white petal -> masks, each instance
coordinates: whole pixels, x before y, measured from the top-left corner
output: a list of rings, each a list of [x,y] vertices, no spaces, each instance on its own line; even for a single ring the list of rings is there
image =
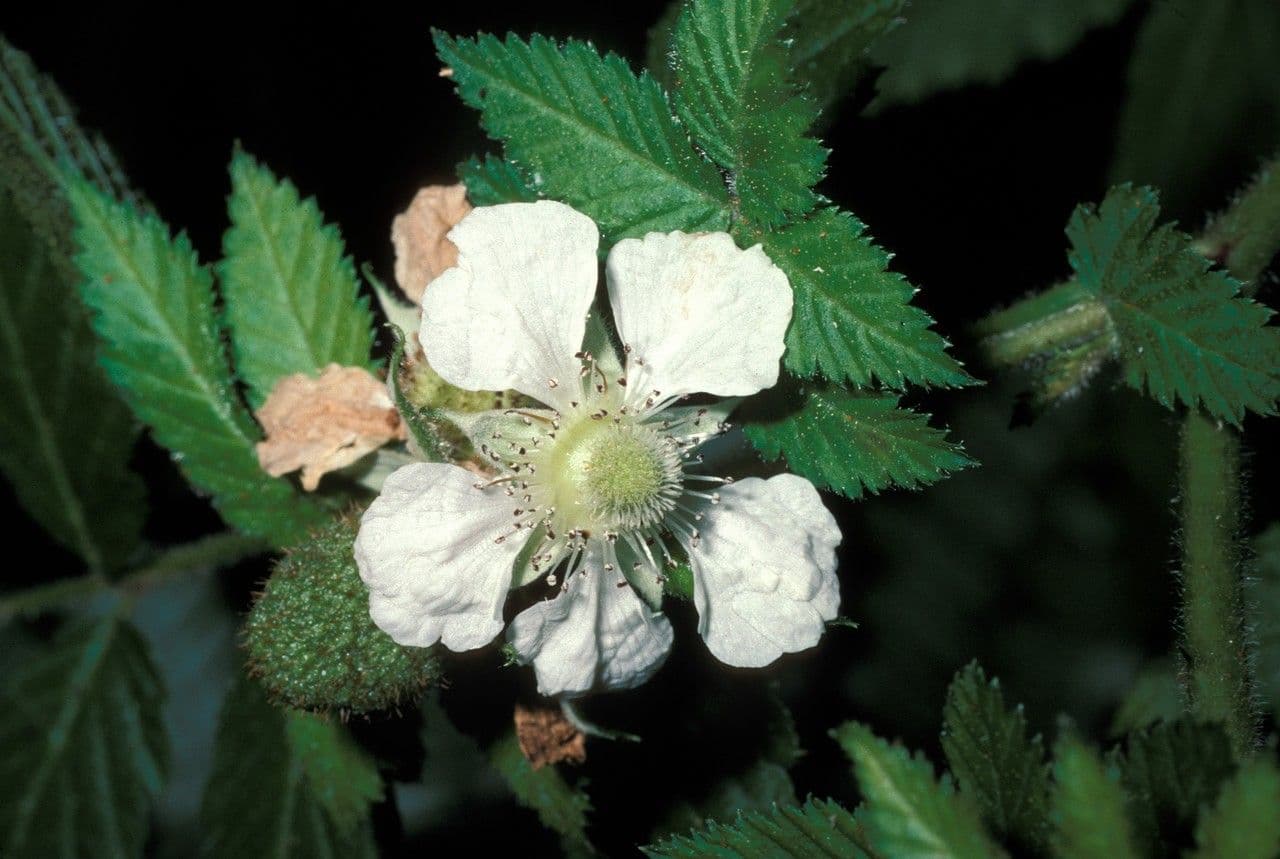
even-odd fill
[[[540,602],[516,616],[508,628],[508,638],[524,662],[533,662],[541,694],[579,697],[589,691],[633,688],[645,682],[663,663],[672,643],[673,631],[666,618],[644,605],[629,586],[618,586],[625,579],[616,571],[605,572],[599,541],[591,541],[582,570],[569,578],[567,590],[551,600]]]
[[[495,539],[511,532],[511,503],[500,489],[475,489],[476,475],[450,464],[416,463],[394,471],[364,515],[355,544],[355,556],[362,579],[370,589],[370,613],[375,623],[401,645],[428,646],[439,640],[451,650],[465,651],[486,645],[502,628],[502,608],[511,580],[514,560],[525,541],[514,537],[496,543]]]
[[[663,398],[698,392],[724,396],[747,396],[776,384],[792,307],[792,292],[785,274],[770,261],[759,245],[743,251],[725,233],[695,234],[672,232],[619,241],[610,253],[607,265],[608,289],[621,341],[629,348],[627,375],[629,392],[642,397],[657,389]]]
[[[476,208],[447,236],[459,249],[458,263],[431,282],[425,292],[419,340],[431,365],[447,382],[467,390],[517,390],[553,407],[564,408],[578,389],[578,362],[572,357],[582,346],[586,316],[596,288],[598,231],[591,219],[552,200]]]
[[[817,643],[828,621],[836,618],[839,602],[835,552],[841,537],[835,521],[810,482],[795,475],[783,474],[768,479],[748,478],[720,489],[721,504],[704,508],[699,546],[688,549],[694,573],[695,603],[700,615],[699,629],[712,653],[724,663],[753,668],[766,665],[783,654],[807,649]]]

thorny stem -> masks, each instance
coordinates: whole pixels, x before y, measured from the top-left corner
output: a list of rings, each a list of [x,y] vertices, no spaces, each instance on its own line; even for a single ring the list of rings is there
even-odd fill
[[[1181,510],[1182,651],[1186,664],[1183,678],[1192,714],[1201,719],[1223,722],[1238,752],[1247,753],[1257,746],[1259,717],[1254,692],[1252,642],[1249,636],[1243,593],[1243,550],[1240,544],[1243,489],[1240,467],[1240,439],[1236,432],[1193,410],[1185,416],[1180,437]],[[1203,254],[1226,266],[1233,276],[1245,282],[1245,295],[1256,291],[1256,280],[1280,247],[1280,159],[1272,159],[1230,207],[1213,221],[1196,245]]]
[[[0,625],[20,616],[31,617],[110,590],[126,594],[136,593],[195,569],[225,567],[269,550],[269,545],[259,538],[229,532],[211,536],[163,551],[147,563],[113,582],[94,572],[27,589],[0,600]]]

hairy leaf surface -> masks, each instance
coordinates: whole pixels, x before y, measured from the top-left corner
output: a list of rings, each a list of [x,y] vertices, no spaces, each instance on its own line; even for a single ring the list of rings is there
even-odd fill
[[[830,859],[836,857],[867,859],[872,855],[864,832],[853,814],[832,801],[811,799],[802,806],[776,806],[770,811],[754,811],[739,815],[732,823],[708,821],[705,829],[655,843],[644,848],[646,856],[664,859],[764,859],[768,857],[793,857],[797,859]]]
[[[1107,766],[1092,749],[1076,739],[1069,737],[1060,741],[1055,748],[1054,784],[1052,804],[1055,827],[1053,838],[1055,853],[1063,859],[1137,859],[1138,853],[1134,850],[1130,825],[1126,813],[1125,798],[1118,771],[1114,766]]]
[[[761,408],[743,412],[745,434],[767,461],[784,457],[790,469],[820,487],[830,489],[853,499],[894,486],[916,488],[942,479],[950,472],[974,465],[961,446],[947,440],[945,431],[929,426],[927,416],[898,406],[897,395],[850,391],[818,383],[785,383],[762,400]]]
[[[1236,171],[1251,168],[1258,158],[1272,152],[1280,139],[1280,76],[1275,74],[1275,58],[1280,51],[1280,4],[1267,0],[1164,0],[1153,5],[1140,31],[1130,59],[1127,93],[1120,119],[1111,174],[1113,182],[1129,181],[1157,186],[1170,209],[1186,216],[1199,215],[1199,206],[1217,203],[1218,190],[1205,200],[1205,191],[1240,179]]]
[[[858,820],[865,828],[870,845],[880,854],[905,859],[916,857],[956,857],[960,859],[987,859],[1005,854],[986,835],[976,809],[966,797],[955,792],[948,778],[937,781],[931,764],[921,755],[913,756],[905,749],[878,738],[864,725],[850,721],[832,733],[852,760],[866,804],[858,812]]]
[[[1049,781],[1043,746],[1039,735],[1028,738],[1026,720],[1021,705],[1007,710],[997,679],[988,681],[981,667],[975,661],[957,673],[948,690],[945,706],[942,745],[951,769],[964,793],[975,800],[995,835],[1034,852],[1043,849],[1047,834]]]
[[[82,251],[76,259],[86,280],[81,292],[91,311],[108,377],[122,390],[135,415],[150,426],[156,440],[174,454],[191,484],[211,494],[213,502],[226,521],[245,532],[287,545],[323,518],[319,506],[299,496],[288,482],[271,478],[260,468],[253,448],[259,432],[237,398],[220,339],[215,311],[212,276],[198,261],[186,235],[171,237],[166,226],[153,215],[141,214],[129,205],[116,202],[85,182],[72,186],[70,196],[78,224],[76,234]]]
[[[1242,285],[1223,271],[1210,268],[1210,263],[1193,249],[1190,238],[1170,224],[1156,225],[1161,210],[1153,190],[1123,185],[1111,190],[1100,206],[1078,206],[1068,224],[1069,258],[1082,286],[1103,298],[1117,331],[1126,382],[1170,408],[1176,401],[1204,409],[1214,416],[1238,425],[1247,409],[1265,415],[1275,414],[1275,401],[1280,395],[1280,328],[1268,325],[1272,310],[1239,294]]]
[[[127,467],[138,428],[97,364],[94,339],[83,308],[63,268],[52,263],[48,248],[18,214],[10,194],[0,189],[0,396],[6,405],[0,412],[0,466],[24,508],[61,543],[79,555],[91,570],[103,571],[120,566],[136,546],[145,513],[145,486]]]
[[[872,242],[858,218],[833,208],[825,208],[803,221],[777,232],[744,235],[744,245],[761,240],[768,255],[787,275],[793,290],[794,310],[786,341],[785,366],[799,376],[823,375],[832,380],[867,387],[875,382],[899,390],[908,384],[958,386],[972,381],[961,365],[946,353],[947,341],[931,329],[934,321],[922,310],[909,304],[916,290],[900,275],[888,270],[889,254]]]
[[[870,55],[878,63],[889,68],[879,80],[879,105],[917,101],[936,92],[974,84],[995,84],[1010,76],[1021,63],[1032,60],[1051,61],[1068,52],[1088,30],[1115,22],[1133,0],[1035,0],[1031,2],[1009,2],[1005,0],[913,0],[904,13],[907,21],[873,47]]]
[[[685,131],[673,117],[664,92],[647,73],[636,75],[624,60],[613,54],[600,55],[588,44],[573,39],[561,45],[537,34],[527,42],[511,34],[504,42],[488,34],[472,39],[457,39],[437,31],[435,41],[441,60],[449,67],[464,101],[481,112],[484,129],[494,138],[505,142],[507,157],[521,167],[545,196],[566,202],[596,220],[606,243],[652,231],[725,229],[729,221],[728,193],[716,169],[693,150]]]
[[[326,748],[292,742],[290,720],[317,718],[293,713],[272,706],[259,685],[243,677],[231,688],[223,708],[215,746],[213,771],[201,809],[202,835],[196,853],[206,859],[249,857],[276,859],[372,859],[378,855],[364,808],[338,805],[356,816],[339,823],[328,809],[359,790],[342,784],[347,779],[366,787],[369,781],[367,764],[352,766],[349,757],[327,754]],[[309,723],[303,733],[316,731],[316,723]]]
[[[373,341],[372,318],[366,299],[360,297],[354,266],[336,227],[325,223],[314,198],[302,199],[290,180],[281,180],[247,153],[237,151],[231,163],[232,192],[228,202],[231,226],[223,237],[223,259],[218,268],[237,373],[246,382],[251,405],[260,407],[280,377],[296,373],[316,375],[330,362],[345,366],[368,366]]]
[[[8,859],[42,859],[53,856],[102,857],[140,856],[147,837],[149,809],[162,787],[168,759],[167,741],[162,715],[164,692],[143,641],[129,624],[111,614],[95,621],[66,627],[45,653],[6,670],[0,709],[0,807],[0,853]]]
[[[743,216],[752,222],[773,225],[811,210],[819,199],[812,189],[822,176],[827,153],[818,141],[805,135],[817,115],[812,102],[786,85],[788,66],[782,31],[795,0],[694,0],[686,6],[675,30],[674,102],[677,113],[704,152],[731,175],[730,186]]]

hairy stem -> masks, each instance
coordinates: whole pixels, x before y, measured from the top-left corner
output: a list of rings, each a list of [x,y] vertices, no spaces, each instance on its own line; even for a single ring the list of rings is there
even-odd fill
[[[1250,751],[1257,740],[1258,717],[1253,694],[1251,649],[1245,620],[1242,581],[1239,509],[1241,504],[1240,441],[1234,430],[1199,412],[1190,412],[1183,421],[1180,443],[1181,521],[1181,609],[1183,677],[1191,712],[1199,720],[1223,722],[1238,752]]]
[[[1253,684],[1253,649],[1244,608],[1240,512],[1243,502],[1239,438],[1235,431],[1194,410],[1185,417],[1180,439],[1182,554],[1181,562],[1184,681],[1192,714],[1199,718],[1224,722],[1238,752],[1248,752],[1257,745],[1258,714]],[[1255,292],[1256,280],[1280,248],[1280,159],[1272,159],[1196,243],[1202,253],[1226,266],[1233,276],[1245,282],[1244,294]]]
[[[158,554],[147,564],[132,571],[113,583],[95,572],[27,589],[0,599],[0,625],[16,617],[33,617],[109,590],[130,594],[139,592],[194,569],[225,567],[270,550],[269,544],[258,538],[227,532],[168,549]]]

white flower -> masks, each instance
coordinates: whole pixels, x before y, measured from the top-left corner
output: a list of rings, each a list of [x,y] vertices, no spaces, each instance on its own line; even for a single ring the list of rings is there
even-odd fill
[[[458,263],[431,283],[424,296],[420,341],[431,365],[448,383],[469,390],[515,389],[548,408],[484,413],[464,427],[499,475],[487,483],[453,464],[417,463],[395,471],[363,518],[355,550],[375,622],[401,644],[466,650],[486,645],[501,629],[507,590],[543,578],[558,588],[555,598],[539,602],[514,617],[507,636],[523,661],[533,663],[542,693],[572,697],[596,689],[632,688],[659,669],[673,641],[671,626],[659,611],[665,568],[683,546],[693,571],[700,631],[714,655],[733,666],[761,666],[815,644],[839,605],[834,553],[841,534],[811,483],[792,474],[736,481],[702,473],[698,446],[723,430],[727,408],[676,405],[688,394],[744,397],[776,384],[792,302],[790,285],[758,246],[740,251],[727,234],[657,234],[620,241],[608,256],[606,285],[624,355],[620,361],[597,320],[587,321],[596,290],[598,232],[593,222],[565,205],[545,201],[476,209],[448,234],[459,250]]]

